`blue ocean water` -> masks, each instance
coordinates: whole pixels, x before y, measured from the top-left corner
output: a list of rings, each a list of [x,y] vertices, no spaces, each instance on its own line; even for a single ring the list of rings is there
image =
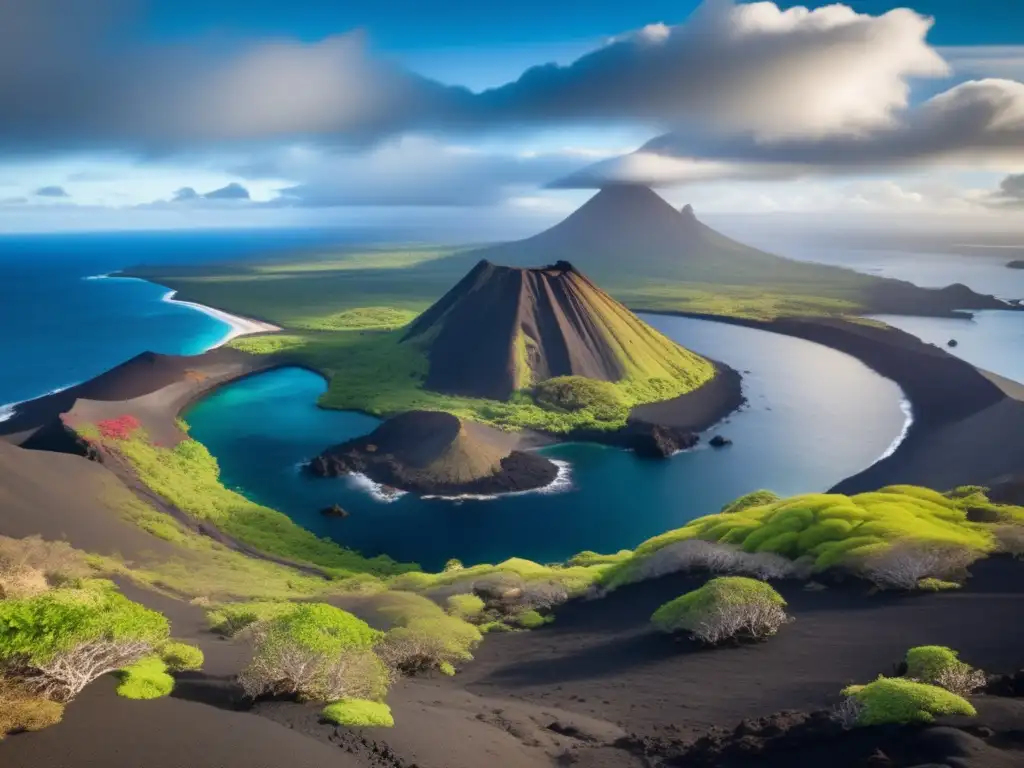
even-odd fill
[[[0,406],[25,400],[84,381],[144,351],[172,354],[198,354],[221,340],[229,330],[226,324],[197,310],[163,301],[168,289],[145,281],[89,278],[144,263],[176,264],[212,262],[256,256],[265,252],[302,248],[342,237],[337,231],[288,230],[265,232],[165,232],[0,236]]]
[[[469,563],[496,562],[514,555],[545,562],[562,560],[583,549],[612,552],[711,512],[741,494],[766,486],[782,494],[823,490],[881,457],[898,437],[906,422],[899,388],[851,357],[810,342],[756,330],[684,318],[645,316],[647,321],[681,343],[744,371],[744,388],[750,404],[716,429],[734,440],[734,445],[721,451],[704,447],[661,461],[640,460],[632,453],[590,444],[568,444],[544,449],[545,456],[569,464],[569,483],[563,490],[479,500],[423,499],[409,493],[389,503],[374,496],[365,480],[312,478],[299,471],[300,464],[328,446],[372,430],[377,420],[359,413],[320,410],[314,403],[326,386],[318,375],[299,369],[278,370],[229,384],[197,403],[185,415],[194,437],[205,444],[218,459],[225,482],[253,499],[284,512],[308,529],[368,554],[386,553],[398,559],[438,568],[451,556]],[[319,509],[337,502],[352,514],[345,520],[321,517]]]

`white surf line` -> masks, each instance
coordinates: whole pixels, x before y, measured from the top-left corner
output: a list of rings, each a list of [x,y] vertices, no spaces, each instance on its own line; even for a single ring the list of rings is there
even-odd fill
[[[901,397],[899,407],[905,416],[905,420],[900,433],[894,440],[884,453],[869,466],[872,466],[891,456],[895,453],[906,438],[914,422],[913,409],[912,403],[905,397]]]
[[[169,290],[161,299],[165,302],[188,307],[203,313],[228,325],[229,329],[221,339],[206,349],[208,351],[223,345],[235,338],[250,334],[282,331],[280,327],[264,322],[228,313],[218,309],[194,302],[179,300],[175,298],[177,291]]]
[[[446,495],[424,495],[422,499],[438,499],[452,501],[463,501],[467,500],[480,501],[489,501],[502,498],[520,496],[537,493],[542,494],[551,494],[565,492],[573,488],[570,462],[562,460],[549,459],[557,468],[556,477],[548,485],[534,489],[487,495],[481,494],[463,494],[450,496]]]
[[[77,383],[58,387],[26,400],[5,404],[0,404],[0,423],[13,417],[16,413],[18,406],[27,402],[56,394],[77,385]]]
[[[256,333],[275,332],[282,331],[280,327],[264,322],[229,313],[212,307],[194,302],[180,300],[175,298],[177,291],[169,290],[162,296],[161,301],[186,307],[203,313],[229,326],[223,337],[203,351],[208,351],[221,346],[238,337]],[[141,278],[127,277],[120,276],[120,271],[83,277],[82,280],[96,280],[107,279],[130,280],[145,282],[152,282]]]
[[[350,487],[356,490],[365,492],[377,501],[385,503],[392,503],[408,493],[398,489],[387,489],[381,484],[374,481],[362,473],[351,473],[346,476],[346,480]]]

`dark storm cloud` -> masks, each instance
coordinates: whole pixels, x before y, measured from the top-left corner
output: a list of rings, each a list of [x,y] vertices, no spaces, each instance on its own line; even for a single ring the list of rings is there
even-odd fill
[[[1024,174],[1014,174],[1006,176],[1000,183],[999,190],[992,194],[991,204],[997,207],[1015,208],[1020,207],[1024,208]]]
[[[35,190],[34,195],[38,197],[57,198],[68,198],[70,196],[63,187],[54,185],[41,187]]]
[[[245,187],[240,184],[233,182],[221,188],[205,193],[202,197],[208,200],[249,200],[250,196],[249,192]]]

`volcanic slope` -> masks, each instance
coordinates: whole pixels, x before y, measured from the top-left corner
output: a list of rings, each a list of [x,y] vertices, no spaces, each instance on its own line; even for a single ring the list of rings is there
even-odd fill
[[[560,223],[527,239],[485,247],[457,256],[466,259],[480,258],[515,266],[527,266],[569,260],[598,280],[620,280],[627,277],[650,278],[660,277],[693,282],[736,284],[751,283],[783,283],[845,279],[865,285],[877,279],[834,267],[797,262],[761,251],[726,237],[698,220],[691,206],[677,210],[650,188],[637,185],[606,186]]]
[[[559,376],[575,376],[642,387],[647,394],[662,390],[667,398],[696,388],[716,375],[713,363],[677,345],[650,327],[565,261],[543,268],[512,268],[481,260],[464,278],[409,326],[401,341],[421,346],[428,358],[428,371],[424,385],[434,391],[506,401],[514,392]]]
[[[475,249],[434,263],[438,266],[453,259],[467,261],[482,259],[515,266],[528,266],[568,259],[618,295],[619,290],[645,287],[631,302],[651,307],[650,298],[672,288],[668,283],[685,283],[689,288],[721,293],[725,288],[768,291],[783,295],[820,297],[850,302],[849,309],[947,315],[954,309],[1007,309],[1006,304],[991,296],[979,295],[960,283],[940,289],[925,289],[908,282],[862,274],[844,268],[789,259],[758,250],[723,235],[700,221],[689,204],[678,211],[647,186],[622,184],[605,187],[560,223],[527,239]]]

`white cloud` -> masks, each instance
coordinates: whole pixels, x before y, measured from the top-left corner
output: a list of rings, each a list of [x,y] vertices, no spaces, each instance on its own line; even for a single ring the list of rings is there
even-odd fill
[[[990,79],[961,83],[916,107],[905,110],[893,124],[882,126],[858,136],[839,134],[816,137],[792,137],[770,141],[748,135],[727,137],[681,133],[666,134],[645,144],[636,154],[602,162],[558,182],[555,187],[591,187],[618,181],[664,185],[689,183],[715,177],[722,179],[741,179],[883,172],[916,167],[1024,168],[1024,83],[1008,80]]]
[[[550,64],[529,69],[515,82],[476,94],[419,77],[373,57],[358,34],[339,35],[315,42],[258,40],[229,53],[211,45],[131,47],[106,34],[99,11],[79,30],[65,22],[78,0],[42,0],[38,6],[20,0],[0,6],[0,49],[15,44],[19,53],[0,72],[0,104],[7,118],[0,127],[0,143],[43,149],[111,145],[119,148],[160,149],[246,139],[295,138],[361,141],[411,130],[462,131],[609,121],[664,127],[690,124],[769,137],[819,135],[832,132],[859,132],[890,123],[909,98],[908,77],[946,75],[947,64],[925,41],[932,20],[902,8],[874,17],[840,5],[782,10],[768,2],[737,5],[730,0],[708,0],[682,25],[653,24],[619,38],[565,66]],[[30,45],[12,37],[28,35]]]
[[[549,152],[493,151],[444,143],[428,137],[407,136],[383,143],[365,152],[334,152],[313,146],[299,145],[272,152],[232,169],[242,176],[289,178],[293,183],[285,187],[274,204],[312,207],[393,205],[398,206],[482,206],[493,205],[538,187],[548,180],[585,165],[601,153],[593,148],[583,152],[573,148]]]

